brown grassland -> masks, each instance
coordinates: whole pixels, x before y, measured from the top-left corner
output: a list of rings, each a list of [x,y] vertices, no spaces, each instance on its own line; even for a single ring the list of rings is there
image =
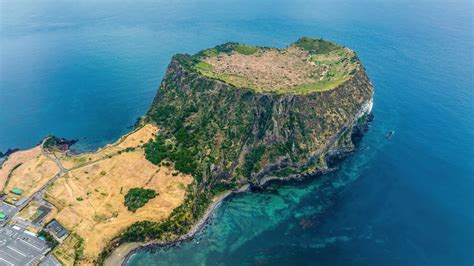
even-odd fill
[[[52,252],[64,265],[72,265],[77,257],[81,258],[80,264],[89,264],[93,262],[109,241],[129,226],[137,221],[148,220],[158,221],[165,218],[177,207],[183,203],[187,186],[193,182],[192,176],[179,173],[170,166],[157,166],[148,161],[145,157],[143,145],[156,135],[158,129],[155,125],[147,124],[142,127],[124,136],[116,142],[102,148],[95,152],[73,155],[55,152],[61,163],[66,169],[65,173],[46,189],[44,199],[54,205],[55,209],[46,217],[45,222],[55,218],[72,233],[68,238]],[[32,149],[13,153],[4,163],[0,171],[0,186],[7,194],[14,186],[24,190],[24,195],[17,197],[30,196],[59,172],[59,168],[53,160],[43,154],[41,145]],[[128,210],[124,203],[124,197],[130,188],[141,188],[154,189],[158,195],[133,213]],[[33,200],[20,214],[20,218],[32,220],[38,206]]]
[[[30,196],[37,191],[60,171],[56,164],[42,153],[41,146],[37,146],[32,149],[23,151],[16,152],[9,156],[8,160],[4,162],[0,171],[0,191],[2,190],[7,193],[9,199],[16,198],[26,197]],[[23,194],[19,196],[14,195],[9,191],[14,188],[19,188],[23,190]]]
[[[68,229],[75,232],[78,236],[84,240],[84,260],[89,262],[95,259],[108,242],[123,230],[135,222],[143,220],[159,220],[167,217],[173,209],[179,206],[184,200],[187,185],[193,181],[192,176],[175,173],[177,172],[169,167],[155,165],[146,160],[142,144],[150,139],[157,132],[157,128],[148,124],[111,145],[106,146],[95,153],[91,153],[74,156],[62,156],[61,160],[63,164],[71,169],[48,188],[45,198],[55,206],[58,212],[55,218]],[[124,203],[124,196],[128,190],[135,187],[148,188],[156,191],[158,195],[134,213],[128,211]]]

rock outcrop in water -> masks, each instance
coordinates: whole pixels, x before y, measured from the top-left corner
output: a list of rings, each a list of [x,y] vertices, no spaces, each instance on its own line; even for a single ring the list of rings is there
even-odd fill
[[[160,129],[158,136],[146,145],[146,158],[156,164],[172,164],[178,171],[193,175],[195,181],[188,189],[188,195],[184,204],[176,209],[169,218],[161,222],[144,221],[134,224],[110,245],[115,246],[123,242],[155,239],[169,241],[189,232],[191,228],[203,215],[213,199],[223,191],[236,190],[244,185],[259,186],[271,179],[284,179],[326,172],[347,153],[354,150],[354,144],[362,135],[371,116],[373,88],[361,63],[352,50],[320,39],[303,38],[283,49],[249,46],[236,43],[228,43],[205,50],[195,55],[179,54],[173,57],[153,103],[144,121],[156,123]]]

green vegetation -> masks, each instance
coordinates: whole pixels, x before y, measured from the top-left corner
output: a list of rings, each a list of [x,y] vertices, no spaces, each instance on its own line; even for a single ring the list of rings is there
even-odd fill
[[[194,67],[198,72],[207,76],[214,79],[219,80],[225,83],[230,84],[234,86],[256,90],[256,89],[252,87],[252,86],[247,78],[241,75],[235,74],[230,74],[224,73],[220,74],[216,73],[213,72],[214,67],[211,65],[203,61],[198,61]]]
[[[19,163],[15,165],[10,172],[10,174],[22,165],[24,163]]]
[[[187,196],[183,204],[175,209],[173,211],[168,218],[161,222],[145,221],[137,222],[124,231],[119,238],[122,241],[129,242],[144,241],[152,239],[169,240],[186,233],[190,230],[192,225],[201,218],[202,218],[213,197],[236,186],[230,185],[219,184],[215,186],[215,188],[209,191],[203,191],[197,194],[195,190],[196,189],[195,184],[192,184],[188,187]]]
[[[148,239],[160,239],[164,240],[169,239],[174,236],[182,235],[189,231],[193,222],[197,221],[204,213],[211,200],[210,194],[204,193],[197,196],[192,196],[192,193],[188,193],[188,196],[183,204],[174,210],[168,218],[161,222],[143,221],[137,222],[121,234],[121,239],[128,242],[133,241],[144,241]]]
[[[50,233],[44,230],[41,230],[38,234],[39,237],[43,237],[48,243],[52,248],[56,247],[59,243]]]
[[[240,89],[239,87],[249,88],[245,77],[233,74],[214,74],[212,65],[204,61],[204,57],[211,57],[223,53],[238,52],[244,54],[252,54],[260,48],[233,43],[227,43],[202,51],[194,56],[184,55],[177,55],[172,59],[184,70],[172,69],[165,78],[148,115],[148,119],[158,124],[160,131],[156,138],[144,145],[146,158],[154,164],[173,165],[176,170],[194,176],[199,191],[212,189],[217,183],[230,184],[229,180],[218,182],[212,178],[216,169],[230,176],[251,180],[252,175],[260,171],[266,163],[287,156],[294,162],[301,160],[309,150],[320,146],[314,141],[320,138],[316,133],[329,129],[324,124],[327,108],[332,104],[337,115],[341,115],[334,102],[341,100],[339,96],[334,95],[335,99],[327,99],[323,106],[321,100],[315,96],[303,96],[309,101],[305,103],[307,111],[295,106],[283,117],[276,117],[272,110],[286,110],[290,108],[284,99],[288,89],[278,91],[270,97],[262,97],[255,93],[258,89]],[[350,71],[359,62],[352,51],[320,39],[302,38],[294,44],[310,52],[308,60],[314,63],[327,66],[326,76],[319,83],[299,85],[296,89],[299,94],[330,90],[348,80]],[[267,146],[261,144],[268,132],[272,132],[277,125],[282,135],[277,142]],[[215,80],[221,80],[228,84],[242,84],[238,87],[226,87],[219,90]],[[308,135],[306,131],[307,127],[317,130]],[[238,161],[243,151],[243,162]],[[250,148],[242,150],[243,145]],[[311,116],[310,125],[307,118]]]
[[[68,140],[63,138],[59,138],[55,136],[51,135],[49,135],[45,140],[43,144],[43,148],[47,150],[52,150],[57,148],[61,145],[64,145],[69,146],[75,143],[78,140]]]
[[[238,43],[234,42],[229,42],[213,47],[215,48],[211,48],[200,51],[196,56],[198,58],[209,57],[213,57],[218,55],[222,53],[229,54],[233,52],[238,52],[244,54],[250,54],[257,51],[258,48],[256,47],[246,45],[242,45]]]
[[[317,91],[321,92],[324,91],[328,91],[333,89],[344,83],[344,82],[348,80],[348,76],[347,78],[343,78],[331,81],[325,81],[316,83],[306,84],[302,84],[297,86],[292,90],[297,90],[298,92],[302,94],[306,94]],[[286,89],[279,90],[273,91],[276,93],[283,94],[288,92],[287,88]]]
[[[259,162],[261,159],[265,151],[265,147],[263,146],[259,146],[246,155],[245,162],[243,169],[243,175],[248,178],[250,178],[252,173],[256,170],[259,170],[261,166],[260,166]]]
[[[162,135],[157,135],[156,141],[147,143],[145,146],[146,158],[154,164],[158,164],[165,159],[167,159],[174,162],[174,168],[179,171],[186,174],[191,174],[195,176],[200,176],[200,173],[195,171],[197,166],[194,159],[197,155],[197,150],[192,148],[190,144],[186,139],[186,133],[184,129],[182,129],[177,136],[178,139],[183,140],[182,145],[178,145],[174,146],[170,144],[167,144]]]
[[[52,149],[57,147],[57,146],[61,141],[61,139],[55,136],[51,136],[53,135],[49,136],[48,136],[46,140],[45,140],[43,144],[43,148],[49,150],[47,149]]]
[[[223,73],[221,74],[214,73],[214,67],[210,64],[204,61],[204,58],[217,56],[221,53],[228,54],[235,52],[246,55],[250,55],[256,53],[259,49],[258,47],[236,43],[228,43],[216,46],[216,47],[204,50],[192,57],[191,62],[186,63],[186,65],[190,65],[192,69],[204,75],[214,79],[219,80],[225,83],[235,85],[241,87],[251,88],[251,85],[246,77],[240,75]]]
[[[131,188],[127,193],[124,198],[125,200],[123,205],[127,206],[128,210],[134,212],[139,208],[144,206],[149,200],[154,198],[158,195],[157,194],[154,190],[150,189],[136,188]]]
[[[4,185],[4,187],[8,187],[7,186],[14,171],[20,167],[23,163],[19,163],[15,165],[8,174],[7,180],[6,181]]]
[[[325,54],[341,47],[331,42],[324,40],[320,38],[311,38],[305,37],[300,39],[293,45],[295,45],[304,49],[308,51],[309,53],[314,54]]]
[[[195,66],[197,70],[198,70],[203,73],[204,73],[208,72],[213,71],[214,67],[211,65],[203,61],[199,61]]]
[[[259,49],[259,47],[249,45],[245,45],[234,42],[230,42],[220,45],[216,46],[216,47],[203,50],[196,55],[198,58],[207,57],[213,57],[218,55],[221,53],[229,54],[230,53],[235,52],[246,55],[250,55],[256,53]]]
[[[200,54],[201,56],[212,57],[216,56],[220,53],[214,48],[209,48],[211,49],[206,49],[200,52]]]
[[[130,152],[135,151],[136,148],[134,147],[128,147],[122,150],[117,152],[119,154],[121,154],[125,152]]]
[[[84,258],[84,241],[76,232],[71,232],[71,234],[63,241],[61,245],[60,245],[52,251],[55,257],[60,261],[62,265],[80,265],[85,264],[79,261]]]
[[[72,237],[76,239],[76,242],[74,246],[74,255],[75,257],[74,262],[75,266],[83,257],[84,259],[84,241],[77,233],[73,232],[70,237]]]
[[[289,93],[285,90],[262,94],[254,89],[233,86],[236,80],[245,78],[237,75],[223,76],[211,76],[213,66],[203,61],[204,57],[212,57],[222,53],[238,52],[244,54],[254,53],[256,48],[235,43],[228,43],[204,50],[196,55],[175,55],[144,122],[156,123],[160,130],[156,137],[144,145],[146,158],[154,164],[171,166],[179,172],[192,175],[195,180],[188,187],[184,203],[173,211],[170,216],[161,221],[143,221],[133,224],[111,243],[108,249],[100,256],[102,260],[114,245],[128,241],[171,240],[188,232],[193,224],[201,218],[215,196],[248,183],[257,183],[263,174],[262,169],[269,170],[264,174],[285,177],[296,173],[324,169],[324,147],[353,117],[360,107],[360,102],[370,99],[373,93],[370,84],[360,84],[367,80],[364,71],[353,74],[360,75],[358,81],[350,86],[341,86],[337,92],[309,93],[328,90],[347,80],[354,66],[359,64],[357,57],[348,50],[320,39],[303,38],[294,44],[310,52],[308,61],[327,66],[327,74],[320,83],[300,86],[297,93]],[[136,188],[129,191],[125,197],[125,205],[132,211],[144,205],[154,194]],[[272,164],[277,166],[273,172],[270,168]],[[222,80],[228,84],[223,84],[215,80]]]
[[[134,147],[128,147],[124,149],[123,148],[122,152],[130,152],[135,151],[136,148]]]
[[[258,50],[258,48],[254,46],[244,45],[238,45],[235,47],[235,51],[241,54],[248,55],[250,55],[256,53]]]

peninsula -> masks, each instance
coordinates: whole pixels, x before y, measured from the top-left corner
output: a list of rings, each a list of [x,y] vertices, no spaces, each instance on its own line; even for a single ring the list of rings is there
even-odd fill
[[[11,225],[25,222],[39,234],[43,232],[55,245],[51,252],[64,265],[83,264],[115,264],[135,248],[151,243],[163,245],[191,237],[219,201],[232,193],[251,187],[262,187],[267,181],[277,179],[286,180],[322,174],[332,170],[340,159],[355,149],[355,144],[366,130],[371,117],[373,88],[359,59],[352,50],[322,39],[302,38],[285,48],[259,47],[234,43],[228,43],[204,50],[194,55],[180,54],[173,56],[150,110],[137,124],[136,129],[116,142],[93,153],[73,155],[50,136],[34,149],[11,153],[0,168],[0,187],[8,203],[19,208],[6,223]],[[51,229],[51,224],[62,226],[66,234],[60,236]],[[50,210],[38,221],[38,208]]]

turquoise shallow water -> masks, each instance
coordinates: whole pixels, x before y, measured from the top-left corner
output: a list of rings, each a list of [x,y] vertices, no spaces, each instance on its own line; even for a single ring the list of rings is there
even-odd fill
[[[325,177],[292,184],[272,185],[275,189],[260,193],[246,193],[225,201],[215,214],[211,225],[199,235],[198,239],[175,248],[138,252],[129,260],[129,265],[257,265],[472,265],[474,261],[474,149],[473,31],[471,2],[383,1],[206,1],[75,2],[61,1],[23,1],[9,2],[1,0],[0,16],[0,151],[10,147],[30,148],[48,133],[80,139],[79,149],[91,149],[117,139],[149,106],[172,54],[180,52],[193,52],[228,41],[282,47],[302,36],[321,36],[357,50],[376,89],[374,111],[375,119],[359,150],[341,164],[340,170]],[[396,132],[392,140],[386,141],[383,134],[392,129]]]

